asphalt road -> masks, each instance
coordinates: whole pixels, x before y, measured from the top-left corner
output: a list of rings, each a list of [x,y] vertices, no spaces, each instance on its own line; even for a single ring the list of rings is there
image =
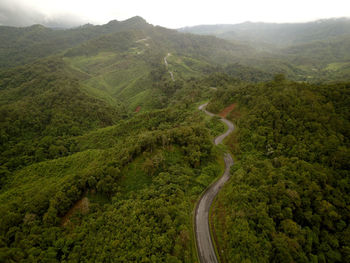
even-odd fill
[[[218,193],[224,184],[229,180],[230,176],[230,168],[233,164],[233,160],[230,154],[224,153],[225,169],[224,173],[221,178],[209,187],[204,193],[198,203],[195,212],[195,229],[196,241],[199,259],[201,263],[216,263],[218,262],[210,232],[209,219],[209,213],[211,205],[215,197]],[[233,123],[224,118],[220,119],[228,126],[228,130],[223,134],[218,136],[214,141],[215,145],[220,144],[226,136],[227,137],[234,129]],[[197,109],[204,111],[207,115],[212,116],[216,115],[204,109],[208,103],[207,103],[202,105]]]
[[[168,53],[166,57],[164,57],[164,62],[167,69],[168,69],[168,65],[167,58],[168,57],[172,54]],[[168,70],[169,73],[171,77],[172,81],[175,81],[174,76],[172,71]]]

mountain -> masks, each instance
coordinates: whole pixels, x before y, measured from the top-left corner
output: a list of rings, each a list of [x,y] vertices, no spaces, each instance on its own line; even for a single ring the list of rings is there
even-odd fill
[[[324,84],[295,83],[276,76],[274,81],[256,84],[239,85],[231,84],[218,89],[207,106],[208,110],[218,113],[224,112],[230,105],[234,105],[234,110],[225,117],[235,122],[239,130],[227,143],[232,151],[235,161],[230,180],[217,197],[213,209],[212,218],[221,262],[292,262],[317,260],[327,262],[346,262],[349,258],[347,247],[350,241],[348,237],[350,212],[345,206],[350,200],[348,191],[349,183],[350,107],[350,83]]]
[[[69,261],[109,261],[113,258],[120,262],[157,260],[166,261],[194,261],[191,220],[192,203],[222,168],[216,161],[218,153],[212,149],[211,140],[214,135],[205,126],[216,127],[219,132],[224,126],[217,120],[202,121],[192,110],[196,101],[211,91],[208,87],[203,91],[200,80],[190,79],[212,71],[214,67],[209,62],[224,60],[245,49],[212,37],[185,36],[175,31],[149,25],[142,18],[134,18],[123,22],[114,21],[102,26],[87,25],[80,28],[65,30],[54,30],[39,26],[24,28],[1,28],[6,45],[2,42],[2,55],[6,60],[0,73],[0,194],[2,219],[0,225],[0,262],[32,260],[52,262]],[[163,59],[171,52],[167,70]],[[175,81],[171,80],[168,70],[174,71]],[[97,251],[114,250],[110,253],[102,254]],[[214,50],[217,45],[223,46],[222,50]],[[144,233],[130,238],[139,231]]]
[[[337,18],[335,19],[326,19],[305,23],[286,23],[282,24],[272,23],[261,23],[247,22],[239,24],[209,25],[202,25],[191,27],[180,28],[179,31],[204,35],[214,35],[221,38],[238,40],[253,43],[263,43],[283,47],[306,43],[313,41],[322,41],[347,35],[350,35],[350,18]]]
[[[325,19],[307,23],[291,23],[287,24],[265,23],[256,23],[248,22],[240,24],[230,25],[207,25],[183,28],[179,29],[180,32],[188,32],[203,35],[211,35],[231,41],[245,43],[256,50],[255,57],[249,56],[239,63],[266,71],[266,66],[269,64],[270,72],[279,73],[275,70],[272,70],[276,65],[290,78],[303,81],[333,81],[342,79],[344,80],[348,79],[350,73],[348,69],[349,63],[350,27],[350,19],[346,18],[339,18],[337,19]]]
[[[124,21],[111,21],[107,24],[100,26],[95,26],[88,24],[80,27],[69,29],[54,29],[42,26],[43,25],[35,25],[28,27],[16,27],[0,26],[0,68],[6,68],[34,61],[36,59],[55,54],[61,51],[102,35],[134,29],[138,28],[139,29],[150,27],[145,20],[140,17],[134,17]]]
[[[112,21],[105,25],[99,26],[86,25],[80,28],[65,30],[54,30],[40,26],[34,26],[27,28],[8,28],[11,36],[15,31],[18,36],[9,38],[30,50],[20,62],[29,61],[36,60],[24,66],[7,68],[0,71],[0,103],[2,135],[1,163],[11,170],[48,159],[53,159],[69,154],[69,145],[62,145],[62,139],[83,134],[89,131],[112,125],[133,114],[136,109],[143,111],[165,108],[172,100],[172,96],[183,88],[183,81],[191,77],[199,77],[215,71],[219,67],[253,53],[253,49],[240,44],[235,44],[210,36],[197,36],[189,34],[181,34],[176,31],[150,25],[141,18],[136,17],[122,22]],[[221,68],[241,79],[270,79],[271,75],[236,63],[235,69]],[[169,69],[175,73],[176,82],[171,81],[169,73],[165,69],[164,58],[167,53],[173,54],[169,58]],[[17,52],[17,46],[10,45],[12,49],[2,53],[15,64],[19,62],[11,53]],[[50,145],[39,147],[44,140],[55,146],[50,151]],[[18,30],[27,32],[20,37]],[[46,45],[49,49],[42,49],[40,45]],[[46,33],[45,44],[41,41]],[[62,42],[54,42],[61,37]],[[42,53],[32,55],[37,50]],[[37,57],[50,55],[44,58]]]
[[[330,83],[349,79],[348,35],[339,35],[330,40],[316,39],[286,47],[258,48],[243,41],[186,33],[151,25],[138,16],[124,21],[112,21],[102,26],[86,25],[71,29],[52,29],[37,25],[26,28],[0,27],[0,215],[0,262],[198,262],[192,216],[194,207],[202,192],[225,172],[223,153],[232,152],[235,160],[231,178],[217,198],[221,205],[213,207],[216,212],[212,216],[218,240],[220,256],[228,262],[234,261],[295,262],[346,262],[348,255],[349,217],[346,206],[348,202],[349,124],[349,83]],[[219,148],[213,145],[214,138],[226,131],[219,117],[210,117],[199,112],[198,106],[209,100],[207,109],[231,120],[236,128]]]

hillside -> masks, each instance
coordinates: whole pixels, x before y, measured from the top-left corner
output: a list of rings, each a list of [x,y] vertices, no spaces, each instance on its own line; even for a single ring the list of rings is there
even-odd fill
[[[117,262],[151,260],[149,259],[165,260],[176,259],[187,262],[193,261],[191,225],[190,217],[193,200],[215,176],[220,168],[216,163],[215,151],[211,150],[210,135],[198,117],[180,110],[162,111],[136,116],[129,121],[73,139],[69,144],[74,145],[69,156],[41,162],[16,171],[0,192],[2,203],[0,209],[4,216],[1,223],[2,247],[1,259],[17,261],[34,258],[43,261],[58,262],[64,260],[71,262],[78,260],[85,262],[90,260],[99,261],[117,259]],[[66,219],[65,215],[75,203],[83,198],[88,198],[88,210],[82,213],[78,210]],[[15,229],[16,239],[12,239],[12,234]],[[141,233],[136,236],[131,233]],[[110,250],[108,253],[98,253]]]
[[[134,17],[124,21],[112,21],[107,24],[100,26],[95,26],[88,24],[80,27],[69,29],[54,29],[45,27],[41,25],[36,25],[21,28],[15,27],[0,26],[0,68],[7,68],[34,61],[35,59],[42,58],[49,55],[55,54],[66,49],[80,44],[91,39],[107,34],[135,29],[142,29],[150,26],[145,20],[139,17]]]
[[[203,91],[198,80],[188,78],[199,77],[212,68],[209,62],[232,53],[236,50],[229,43],[210,37],[183,36],[175,31],[142,24],[136,28],[127,28],[118,32],[99,32],[97,36],[58,52],[54,48],[48,57],[41,58],[24,65],[1,70],[0,74],[1,148],[1,188],[0,192],[2,220],[0,226],[1,240],[0,259],[5,262],[10,261],[36,260],[50,262],[71,261],[102,261],[117,257],[121,262],[157,259],[161,261],[177,260],[191,262],[196,258],[190,217],[193,203],[197,197],[221,170],[217,150],[213,149],[210,142],[214,133],[223,129],[217,120],[205,120],[193,111],[194,103],[212,92],[208,87]],[[170,52],[169,67],[174,67],[176,82],[171,80],[164,64],[164,56]],[[227,47],[214,52],[214,46],[219,44]],[[108,249],[114,252],[105,254],[97,252]],[[131,233],[143,233],[131,239]],[[28,61],[38,57],[27,56]],[[92,223],[96,231],[92,234]],[[214,128],[213,134],[207,127]],[[129,213],[130,208],[134,210],[134,214]],[[106,241],[111,247],[106,249]],[[35,48],[27,44],[30,50]]]
[[[11,171],[30,164],[71,154],[70,145],[63,142],[66,138],[83,134],[95,129],[112,125],[124,118],[131,117],[136,109],[143,111],[165,108],[173,101],[172,96],[184,86],[182,81],[195,76],[199,77],[214,70],[221,60],[233,57],[245,49],[212,37],[199,37],[183,35],[175,31],[151,26],[139,17],[122,22],[112,21],[105,25],[96,27],[92,26],[58,32],[66,37],[73,36],[72,41],[78,39],[82,30],[88,28],[91,32],[87,34],[87,39],[91,39],[55,55],[32,62],[26,66],[5,69],[0,72],[1,145],[1,164]],[[52,33],[52,29],[35,26],[26,29],[29,33],[22,38],[31,40],[30,44],[25,41],[20,42],[31,50],[38,50],[31,43],[40,44],[39,37],[31,31],[34,27]],[[172,82],[163,62],[164,55],[171,51],[173,55],[169,59],[169,64],[176,77],[176,81]],[[9,50],[8,57],[15,61],[11,54]],[[31,59],[30,54],[26,59]]]
[[[327,19],[306,23],[275,24],[271,23],[253,23],[249,22],[233,25],[207,25],[184,28],[179,29],[180,32],[188,32],[203,35],[211,35],[231,41],[244,43],[256,49],[256,55],[246,57],[239,62],[250,67],[254,67],[267,73],[284,73],[291,79],[302,81],[310,81],[314,82],[325,81],[349,80],[349,76],[350,72],[348,68],[349,61],[350,33],[350,20],[346,18],[339,19]],[[279,72],[275,68],[279,68]]]
[[[88,25],[66,30],[52,29],[37,25],[26,28],[0,27],[0,214],[0,262],[198,262],[192,214],[200,195],[225,171],[224,153],[231,152],[235,163],[231,171],[232,177],[220,192],[212,214],[211,222],[223,262],[241,261],[286,262],[345,262],[349,257],[348,165],[349,161],[349,84],[339,80],[349,80],[348,35],[341,25],[333,37],[325,40],[326,26],[313,36],[300,35],[299,40],[284,39],[294,45],[267,51],[238,40],[227,40],[214,36],[195,35],[148,24],[143,18],[136,17],[123,21],[113,21],[101,26]],[[215,137],[226,132],[226,127],[218,117],[208,116],[198,110],[198,106],[209,101],[208,110],[230,119],[235,125],[235,131],[218,146],[212,145]]]
[[[255,85],[239,85],[228,82],[216,93],[207,108],[215,112],[219,112],[234,103],[237,108],[226,117],[237,123],[238,130],[227,142],[236,161],[232,170],[232,179],[219,194],[213,213],[213,218],[222,262],[242,261],[261,262],[308,262],[312,261],[331,262],[347,262],[349,258],[349,210],[346,206],[349,202],[349,139],[350,133],[349,96],[350,88],[349,84],[326,85],[315,85],[296,83],[277,78],[272,82],[262,83]]]
[[[70,150],[62,141],[62,137],[76,136],[90,130],[111,125],[120,120],[125,112],[120,104],[111,105],[84,90],[79,82],[84,78],[80,73],[69,69],[60,58],[43,60],[28,67],[24,66],[0,73],[0,84],[1,140],[1,164],[11,170],[17,169],[28,164],[67,155]]]
[[[337,19],[326,19],[305,23],[284,23],[280,24],[274,23],[263,23],[245,22],[245,23],[229,25],[201,25],[192,27],[180,28],[179,31],[184,32],[205,35],[214,35],[221,38],[230,39],[253,43],[263,43],[280,47],[293,46],[291,45],[303,44],[314,41],[323,41],[329,39],[350,35],[350,19],[346,18],[339,18]]]

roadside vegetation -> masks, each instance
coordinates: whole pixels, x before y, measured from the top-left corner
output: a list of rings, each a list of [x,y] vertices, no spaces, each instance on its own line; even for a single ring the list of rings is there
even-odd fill
[[[331,43],[290,49],[292,56],[267,55],[243,43],[234,43],[211,36],[198,36],[151,25],[138,16],[125,21],[112,21],[102,26],[87,25],[70,30],[54,30],[39,26],[24,28],[0,27],[0,262],[193,262],[197,261],[192,222],[193,208],[200,195],[223,171],[222,149],[228,147],[235,160],[231,180],[220,194],[213,210],[213,219],[223,261],[270,262],[350,262],[349,197],[349,108],[349,83],[338,80],[349,80],[349,62],[340,59],[347,49],[348,38],[336,41],[339,54]],[[208,111],[223,114],[235,123],[235,131],[225,142],[226,146],[213,147],[212,140],[226,129],[218,118],[210,118],[199,112],[197,106],[209,100]],[[169,52],[168,66],[176,78],[173,82],[164,64],[164,58]],[[312,62],[299,61],[298,53]],[[322,56],[328,50],[333,50],[328,56]],[[322,66],[313,70],[317,62]],[[308,80],[318,84],[302,82]]]
[[[333,85],[314,85],[297,83],[286,80],[281,76],[276,76],[275,81],[254,85],[227,85],[218,90],[208,107],[218,112],[223,106],[238,102],[239,115],[232,111],[231,118],[238,128],[236,136],[237,145],[231,149],[236,160],[232,170],[232,179],[219,194],[214,210],[215,228],[223,262],[292,262],[349,262],[349,223],[350,215],[348,207],[350,148],[349,136],[350,126],[349,103],[350,87],[349,83],[341,83]]]

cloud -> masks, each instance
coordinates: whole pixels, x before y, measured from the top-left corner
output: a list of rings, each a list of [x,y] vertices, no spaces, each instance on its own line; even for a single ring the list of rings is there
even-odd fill
[[[0,3],[0,25],[5,25],[21,27],[36,24],[41,24],[46,26],[55,27],[71,27],[80,25],[88,22],[74,14],[71,14],[67,12],[56,13],[50,14],[46,14],[42,11],[35,9],[35,7],[28,5],[24,2],[18,1],[14,1],[2,0]]]
[[[199,0],[179,0],[175,1],[157,0],[74,0],[0,0],[0,24],[16,26],[26,26],[39,23],[47,26],[66,27],[75,26],[87,23],[102,24],[114,19],[123,20],[137,15],[141,16],[152,24],[175,28],[199,24],[238,23],[246,21],[281,22],[303,22],[323,18],[350,16],[350,0],[344,0],[242,0],[238,1],[228,0],[217,0],[213,1]]]
[[[22,26],[30,24],[34,24],[43,19],[43,15],[33,10],[28,9],[24,7],[24,6],[17,3],[4,0],[0,2],[0,24],[5,25]]]

